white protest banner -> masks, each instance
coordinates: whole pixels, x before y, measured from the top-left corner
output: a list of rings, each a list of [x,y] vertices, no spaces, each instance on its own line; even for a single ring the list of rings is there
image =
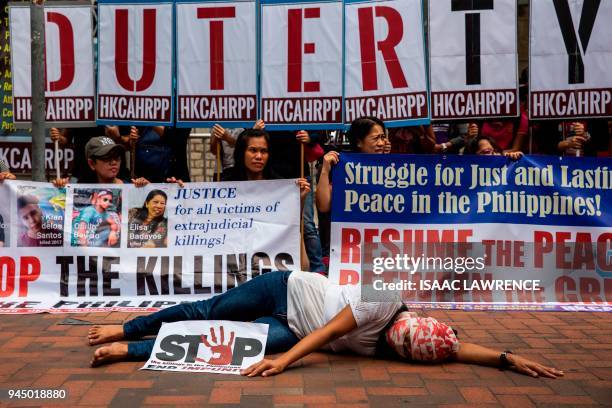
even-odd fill
[[[299,234],[299,190],[294,180],[275,180],[271,181],[211,183],[187,183],[183,189],[174,184],[151,184],[139,189],[129,185],[70,184],[66,189],[56,189],[47,183],[8,181],[0,184],[4,246],[0,246],[0,313],[71,312],[153,310],[184,301],[204,299],[223,292],[251,278],[272,270],[292,270],[300,268]]]
[[[556,157],[526,156],[514,162],[502,156],[448,156],[442,165],[437,158],[424,155],[355,155],[343,153],[334,169],[332,207],[331,247],[329,276],[331,281],[342,284],[361,284],[363,298],[391,291],[399,291],[404,301],[434,308],[525,310],[612,311],[612,172],[609,160],[593,158],[565,158],[561,162]]]
[[[252,127],[257,118],[257,13],[255,1],[246,0],[231,2],[205,1],[191,2],[177,2],[176,7],[177,53],[177,122],[178,126],[204,127],[219,123],[225,126]]]
[[[93,39],[91,5],[76,2],[69,5],[65,4],[57,5],[48,2],[44,7],[45,21],[46,84],[45,93],[47,126],[68,127],[91,126],[95,120],[94,102],[95,98],[93,56]],[[30,26],[30,5],[26,3],[19,4],[13,3],[9,8],[10,36],[11,43],[13,108],[15,126],[30,128],[31,116],[31,49]]]
[[[173,3],[168,1],[150,2],[143,1],[127,2],[112,0],[99,0],[98,5],[98,124],[125,124],[130,125],[147,124],[170,125],[173,121],[173,102],[172,104],[174,35]]]
[[[432,119],[441,119],[448,120],[457,119],[518,116],[517,75],[517,0],[437,0],[429,2],[429,27],[431,98]]]
[[[349,123],[362,116],[377,116],[389,126],[407,126],[428,123],[429,119],[427,88],[427,79],[422,14],[422,4],[420,0],[400,0],[378,1],[346,0],[345,8],[345,122]]]
[[[149,359],[141,369],[188,372],[202,372],[240,375],[240,371],[260,361],[264,358],[268,332],[268,324],[225,321],[182,321],[163,324],[156,338],[154,347]]]
[[[531,119],[549,119],[607,117],[612,117],[612,40],[612,27],[609,22],[612,21],[612,2],[597,0],[539,0],[530,3],[530,81],[530,103],[529,111]]]
[[[322,2],[318,1],[299,2],[295,1],[280,3],[274,0],[262,0],[261,49],[261,115],[268,129],[295,128],[297,124],[302,129],[327,129],[342,126],[342,45],[343,9],[341,1]]]

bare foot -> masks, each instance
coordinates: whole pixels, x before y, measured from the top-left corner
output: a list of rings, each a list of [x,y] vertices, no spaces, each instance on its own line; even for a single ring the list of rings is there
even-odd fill
[[[108,346],[104,346],[97,349],[94,353],[94,355],[90,363],[91,367],[96,367],[102,365],[114,362],[122,361],[126,359],[128,352],[128,344],[119,343],[115,342]]]
[[[124,339],[123,325],[108,325],[106,326],[94,326],[89,329],[88,336],[88,341],[91,346]]]

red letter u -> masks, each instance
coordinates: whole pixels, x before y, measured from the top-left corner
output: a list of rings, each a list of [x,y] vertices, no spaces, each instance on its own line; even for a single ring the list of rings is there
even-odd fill
[[[142,73],[141,78],[134,82],[130,76],[128,70],[128,10],[124,9],[115,10],[116,27],[115,46],[115,66],[116,76],[119,83],[123,88],[129,91],[142,91],[148,88],[152,83],[155,75],[156,61],[156,9],[143,9],[143,42]]]

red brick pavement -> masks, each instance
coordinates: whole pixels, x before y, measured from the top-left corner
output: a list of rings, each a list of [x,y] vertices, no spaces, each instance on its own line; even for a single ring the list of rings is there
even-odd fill
[[[3,357],[0,373],[0,389],[66,389],[70,398],[66,400],[7,400],[6,393],[0,401],[0,406],[84,406],[149,407],[221,405],[228,404],[257,407],[273,406],[294,407],[309,406],[382,407],[434,405],[454,407],[496,406],[513,407],[612,405],[612,315],[604,313],[552,313],[431,311],[430,315],[450,323],[459,331],[461,340],[474,342],[498,349],[510,348],[516,352],[565,370],[567,376],[558,380],[535,379],[492,368],[456,364],[434,365],[414,365],[397,362],[378,361],[357,356],[316,353],[298,362],[286,372],[273,378],[246,379],[240,376],[139,371],[140,363],[128,362],[92,369],[88,365],[93,348],[87,346],[85,339],[88,326],[59,325],[66,315],[0,316],[0,347]],[[121,322],[133,316],[119,313],[101,313],[69,316],[92,322]]]

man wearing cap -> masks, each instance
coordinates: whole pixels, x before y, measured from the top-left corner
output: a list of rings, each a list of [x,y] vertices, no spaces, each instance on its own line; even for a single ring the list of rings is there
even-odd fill
[[[121,167],[121,159],[124,153],[124,146],[115,143],[110,137],[100,136],[102,137],[95,137],[89,140],[85,147],[85,153],[88,166],[92,171],[91,175],[82,177],[77,181],[80,183],[122,184],[129,181],[119,178],[119,174]],[[130,180],[138,187],[142,187],[150,182],[146,179],[142,177]],[[53,184],[59,188],[63,187],[67,184],[69,179],[56,179]]]

